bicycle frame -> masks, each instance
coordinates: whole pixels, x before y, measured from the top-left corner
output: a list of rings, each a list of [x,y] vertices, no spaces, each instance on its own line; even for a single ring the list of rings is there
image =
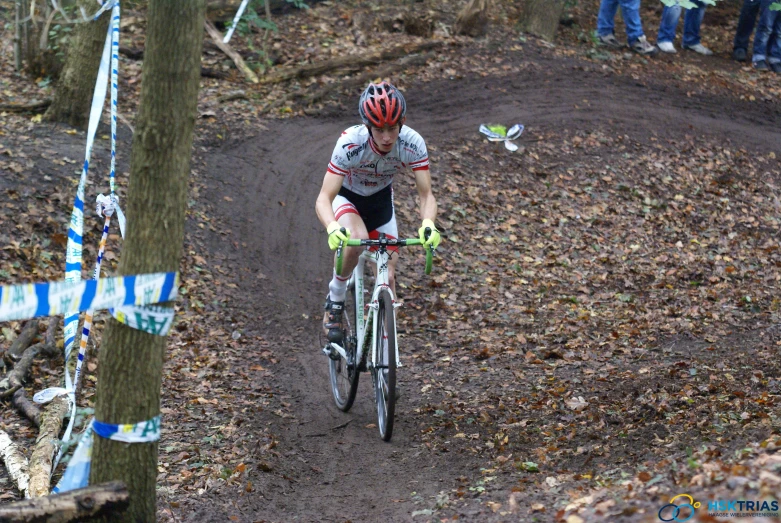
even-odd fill
[[[361,253],[357,264],[348,282],[348,287],[355,285],[356,328],[356,344],[357,348],[355,361],[356,365],[362,361],[364,350],[368,342],[373,349],[378,335],[376,316],[379,308],[378,299],[381,288],[387,289],[393,301],[395,323],[395,309],[401,305],[395,301],[395,296],[389,284],[388,275],[388,268],[389,254],[378,249],[376,252],[365,251]],[[365,306],[364,297],[364,283],[365,265],[367,261],[378,266],[374,289],[368,307],[368,313],[364,313]],[[347,355],[343,347],[336,343],[331,342],[330,345],[342,356],[347,360]],[[398,340],[396,336],[395,342],[395,359],[397,368],[402,367],[398,350]],[[369,369],[375,369],[377,365],[377,354],[372,349]],[[369,335],[369,325],[372,326],[370,338]]]
[[[356,318],[356,336],[357,344],[356,361],[361,362],[364,349],[367,345],[367,340],[374,347],[374,342],[383,333],[378,333],[376,317],[379,308],[378,299],[380,290],[386,288],[392,299],[394,311],[393,315],[395,324],[395,311],[401,304],[396,302],[395,297],[388,281],[388,265],[389,257],[388,253],[377,250],[376,252],[364,251],[360,256],[357,266],[348,282],[348,286],[355,285]],[[368,313],[364,319],[364,285],[365,265],[367,261],[374,264],[378,267],[374,289],[368,307]],[[398,349],[398,338],[394,342],[396,367],[400,369],[401,365]],[[377,362],[377,354],[372,350],[370,368],[376,368]],[[370,322],[372,327],[371,338],[367,339]]]

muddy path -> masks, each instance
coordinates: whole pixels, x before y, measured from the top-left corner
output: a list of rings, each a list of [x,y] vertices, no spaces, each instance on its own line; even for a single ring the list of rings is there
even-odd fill
[[[187,521],[217,520],[238,510],[245,521],[407,521],[418,507],[415,499],[433,499],[480,465],[474,455],[428,451],[419,430],[428,415],[420,412],[420,382],[415,360],[403,354],[421,353],[433,333],[411,331],[404,336],[402,359],[407,366],[399,373],[403,396],[397,409],[397,423],[391,444],[379,439],[366,374],[353,410],[346,415],[337,410],[330,398],[326,360],[319,352],[318,326],[332,259],[313,208],[325,166],[339,132],[354,122],[353,100],[344,100],[344,112],[333,111],[323,116],[264,122],[266,127],[249,136],[233,136],[219,144],[209,143],[201,157],[207,191],[201,195],[214,214],[214,231],[203,231],[210,263],[218,263],[239,287],[233,291],[232,318],[249,335],[260,333],[270,340],[277,363],[271,388],[292,415],[281,416],[267,410],[258,413],[245,429],[259,431],[268,426],[278,436],[277,459],[268,471],[252,470],[250,475],[255,491],[228,502],[217,490],[202,497],[204,504],[184,516]],[[647,82],[605,72],[598,64],[558,58],[530,50],[514,58],[521,72],[500,78],[468,77],[415,85],[406,92],[410,112],[408,124],[420,132],[430,146],[435,184],[449,175],[438,164],[447,153],[446,144],[478,141],[477,126],[488,121],[523,122],[528,128],[521,142],[558,129],[624,134],[644,143],[691,135],[766,153],[781,143],[781,111],[772,105],[744,102],[725,96],[692,97],[674,81],[662,78]],[[400,198],[414,199],[409,184],[396,183]],[[401,223],[402,234],[413,234],[416,223]],[[242,356],[248,366],[254,361],[252,347]],[[407,260],[401,272],[420,270]]]

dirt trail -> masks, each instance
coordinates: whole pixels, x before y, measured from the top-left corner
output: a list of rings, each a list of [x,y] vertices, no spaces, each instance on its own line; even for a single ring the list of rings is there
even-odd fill
[[[350,99],[345,114],[271,122],[254,137],[238,139],[205,155],[209,201],[228,233],[209,236],[212,255],[224,259],[223,266],[237,276],[236,314],[269,338],[281,340],[273,349],[281,363],[276,369],[274,388],[295,414],[295,420],[262,414],[254,421],[257,429],[269,422],[280,439],[278,450],[284,458],[281,468],[268,473],[253,472],[256,491],[234,502],[249,521],[407,521],[419,507],[412,502],[417,495],[427,499],[448,488],[475,465],[467,455],[428,452],[419,437],[416,393],[422,385],[411,378],[414,362],[400,372],[403,393],[392,443],[382,443],[375,428],[366,427],[376,421],[365,378],[354,408],[348,415],[337,411],[329,394],[326,361],[318,351],[318,325],[331,261],[323,232],[314,214],[314,201],[334,142],[342,130],[355,122]],[[781,143],[781,113],[775,107],[713,96],[698,99],[664,81],[646,85],[632,79],[605,73],[596,64],[552,58],[532,51],[523,56],[526,66],[521,74],[498,79],[476,77],[417,85],[406,92],[411,113],[408,122],[434,146],[433,171],[438,178],[447,176],[435,162],[446,152],[438,145],[449,139],[478,140],[477,126],[487,120],[526,124],[528,141],[541,131],[598,129],[629,135],[635,140],[700,135],[766,152]],[[190,522],[211,519],[226,501],[213,496],[210,504],[187,518]],[[419,350],[426,336],[414,332],[402,352]],[[413,224],[402,224],[402,230],[411,233]]]

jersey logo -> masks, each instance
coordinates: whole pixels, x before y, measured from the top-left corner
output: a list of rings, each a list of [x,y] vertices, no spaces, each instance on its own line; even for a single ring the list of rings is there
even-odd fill
[[[350,150],[352,149],[359,146],[358,144],[350,143],[342,145],[343,150],[344,149]],[[343,134],[345,134],[344,132]]]

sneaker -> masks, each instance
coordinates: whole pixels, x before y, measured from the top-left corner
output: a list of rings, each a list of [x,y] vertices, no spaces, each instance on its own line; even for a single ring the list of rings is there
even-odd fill
[[[666,41],[663,42],[658,42],[657,45],[659,49],[660,50],[665,53],[672,54],[678,53],[674,46],[672,42]]]
[[[747,49],[738,48],[733,50],[732,56],[733,60],[737,61],[738,62],[745,62],[747,59]]]
[[[323,328],[329,342],[338,342],[342,340],[343,335],[342,320],[344,304],[344,301],[339,302],[331,301],[329,296],[326,300],[324,308],[325,308],[325,313],[323,321]]]
[[[683,46],[684,49],[690,50],[702,55],[707,56],[713,55],[712,51],[700,43],[692,46]]]
[[[770,68],[773,72],[781,74],[781,63],[770,63],[769,66]]]
[[[630,45],[631,50],[639,54],[647,56],[653,56],[657,54],[659,50],[656,46],[651,45],[647,40],[645,35],[643,35]]]
[[[769,70],[769,66],[765,60],[758,60],[760,61],[753,62],[753,68],[760,71],[765,71]]]
[[[600,45],[602,45],[613,48],[619,48],[624,47],[616,38],[612,33],[607,35],[598,35],[598,41]]]

